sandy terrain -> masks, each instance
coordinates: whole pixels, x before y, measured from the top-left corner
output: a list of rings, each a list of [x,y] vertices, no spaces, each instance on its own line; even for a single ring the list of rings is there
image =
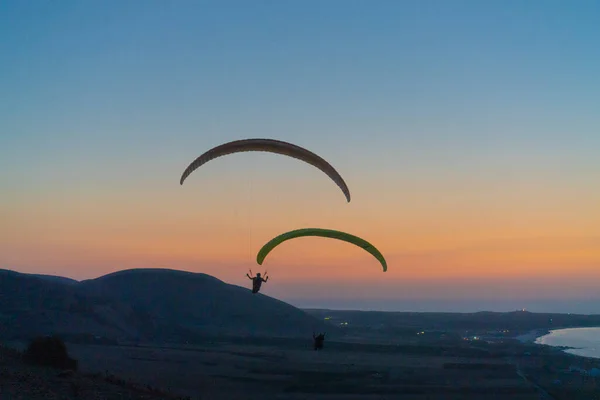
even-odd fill
[[[48,399],[123,400],[156,400],[161,399],[166,400],[171,399],[175,400],[180,397],[150,390],[132,382],[122,381],[115,377],[98,375],[94,376],[86,376],[80,373],[74,373],[70,371],[61,371],[49,368],[28,365],[6,353],[4,349],[0,349],[0,400],[44,400]]]
[[[171,349],[78,345],[69,346],[71,355],[79,360],[82,371],[107,371],[119,376],[162,387],[168,390],[196,398],[200,392],[203,399],[304,399],[308,396],[312,399],[525,399],[537,399],[535,389],[516,374],[514,368],[501,368],[507,361],[498,358],[483,360],[479,358],[408,355],[397,352],[390,354],[378,352],[353,352],[350,344],[345,351],[328,351],[316,352],[305,346],[283,348],[264,346],[239,346],[231,344],[183,349]],[[485,363],[488,367],[467,370],[443,368],[445,363]],[[495,365],[497,370],[489,369]]]
[[[598,394],[596,380],[584,379],[567,371],[569,366],[578,363],[583,367],[590,368],[589,361],[541,346],[514,342],[500,345],[503,350],[487,346],[490,351],[482,353],[482,344],[476,342],[447,345],[426,344],[406,347],[327,342],[324,351],[315,352],[306,341],[289,341],[276,345],[254,345],[235,343],[210,343],[194,346],[150,347],[86,345],[68,344],[70,355],[79,360],[80,372],[76,376],[60,377],[56,371],[3,363],[0,372],[0,399],[147,399],[170,398],[165,395],[139,390],[151,386],[171,395],[188,396],[192,399],[272,400],[276,399],[357,400],[386,399],[421,400],[524,399],[567,400],[589,399]],[[122,382],[106,382],[106,376],[118,376]],[[137,384],[137,390],[132,390],[132,383]],[[558,378],[562,385],[554,384]]]

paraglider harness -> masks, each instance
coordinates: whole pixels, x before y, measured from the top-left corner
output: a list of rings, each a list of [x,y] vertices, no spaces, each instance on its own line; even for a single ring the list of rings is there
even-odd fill
[[[324,333],[320,333],[317,337],[313,331],[314,346],[314,350],[317,351],[323,349],[324,339],[325,339],[325,335]]]
[[[268,280],[267,271],[262,275],[266,278],[262,278],[259,272],[256,277],[251,276],[253,275],[251,268],[248,275],[247,273],[247,275],[249,279],[253,281],[252,293],[254,294],[258,293],[260,289],[263,282],[267,282]]]

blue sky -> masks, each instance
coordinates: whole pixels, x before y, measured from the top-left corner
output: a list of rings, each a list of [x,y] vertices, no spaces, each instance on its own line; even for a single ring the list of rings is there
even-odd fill
[[[586,213],[570,232],[583,237],[600,237],[600,231],[592,226],[600,217],[592,208],[600,202],[600,112],[600,3],[596,1],[251,1],[38,1],[32,2],[6,1],[0,3],[0,146],[0,185],[8,189],[3,197],[5,217],[43,209],[40,198],[58,200],[65,196],[83,202],[93,193],[121,193],[132,204],[171,191],[184,167],[202,151],[223,142],[245,137],[275,137],[317,150],[346,175],[362,215],[372,209],[428,202],[427,196],[458,187],[480,200],[501,192],[508,202],[527,186],[540,188],[534,202],[558,197],[572,213]],[[255,174],[265,174],[270,182],[291,179],[322,179],[318,173],[289,161],[282,163],[276,158],[255,159],[241,155],[210,169],[212,177],[227,176],[234,186],[233,175],[256,159]],[[333,189],[324,196],[324,204],[340,195]],[[549,236],[556,236],[565,225],[557,222]],[[324,179],[310,189],[330,188]],[[22,269],[41,267],[24,259]],[[323,213],[333,213],[337,204],[325,207]]]
[[[507,135],[501,142],[519,144],[522,131],[536,122],[538,131],[527,140],[547,140],[558,149],[574,139],[593,143],[599,87],[600,54],[598,48],[600,5],[593,1],[501,1],[411,1],[252,1],[180,1],[26,2],[6,1],[0,7],[2,13],[0,59],[4,140],[25,142],[24,135],[36,142],[50,133],[67,143],[83,125],[101,146],[111,145],[124,128],[135,131],[121,145],[127,150],[162,138],[166,127],[174,138],[196,135],[221,137],[235,130],[265,135],[279,134],[292,139],[301,134],[308,143],[321,139],[329,150],[364,142],[366,131],[373,131],[375,138],[406,143],[409,147],[466,141],[472,146],[482,146],[493,136]],[[428,135],[408,135],[392,128],[399,123],[410,129],[429,127]],[[579,128],[562,137],[561,125]],[[467,117],[473,128],[467,130],[462,123]],[[56,129],[50,132],[42,128],[51,124]],[[494,123],[493,131],[483,128]]]

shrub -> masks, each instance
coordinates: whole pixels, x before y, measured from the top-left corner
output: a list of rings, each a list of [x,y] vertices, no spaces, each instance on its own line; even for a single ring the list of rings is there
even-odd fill
[[[47,336],[45,337],[37,337],[31,340],[24,354],[25,359],[30,363],[64,369],[77,370],[77,361],[69,357],[65,343],[60,338],[51,336]]]

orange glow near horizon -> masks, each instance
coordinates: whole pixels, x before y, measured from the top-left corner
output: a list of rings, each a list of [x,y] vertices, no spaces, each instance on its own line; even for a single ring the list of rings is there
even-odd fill
[[[91,278],[119,269],[139,267],[163,267],[209,273],[227,281],[236,281],[249,269],[266,269],[281,282],[289,282],[300,277],[308,277],[332,283],[365,280],[373,283],[399,279],[404,280],[521,277],[541,275],[599,274],[597,267],[600,263],[600,224],[590,204],[518,204],[514,201],[474,202],[434,201],[428,197],[404,199],[400,190],[391,198],[367,197],[357,187],[352,203],[346,205],[338,194],[322,182],[323,188],[302,189],[299,193],[255,184],[249,202],[242,199],[248,195],[248,186],[231,195],[233,183],[219,186],[208,182],[208,190],[191,185],[171,194],[125,191],[97,193],[82,190],[76,195],[64,193],[48,196],[43,200],[10,204],[4,210],[4,223],[0,235],[3,266],[81,278]],[[270,254],[262,267],[255,263],[256,252],[269,239],[288,230],[311,226],[343,230],[365,238],[379,248],[388,260],[389,270],[383,275],[379,263],[362,249],[343,242],[321,238],[301,238],[284,243]],[[310,196],[310,191],[325,190],[322,197]]]

